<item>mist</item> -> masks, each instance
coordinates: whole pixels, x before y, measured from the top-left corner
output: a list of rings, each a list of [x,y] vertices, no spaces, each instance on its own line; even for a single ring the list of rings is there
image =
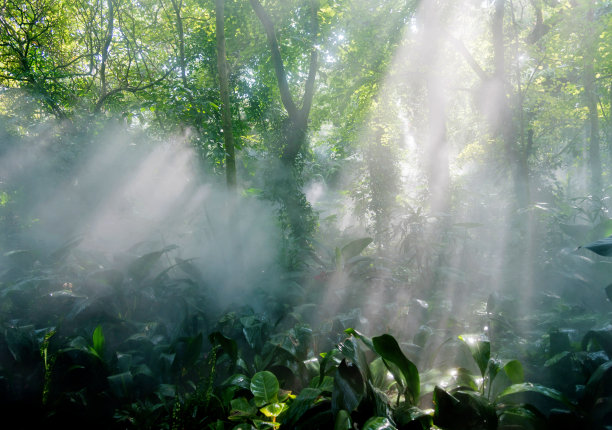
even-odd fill
[[[71,425],[90,428],[354,429],[575,428],[606,430],[612,415],[609,389],[612,329],[610,323],[612,232],[609,197],[611,112],[609,2],[569,1],[319,1],[162,2],[71,2],[6,3],[0,11],[0,411],[24,417],[26,425]]]

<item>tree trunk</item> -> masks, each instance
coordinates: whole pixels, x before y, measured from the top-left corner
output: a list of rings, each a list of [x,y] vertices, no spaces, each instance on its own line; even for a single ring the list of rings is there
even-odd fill
[[[593,50],[595,43],[595,35],[592,27],[594,19],[593,1],[591,1],[591,5],[587,12],[587,33],[585,38],[584,73],[583,71],[584,88],[586,103],[588,110],[588,138],[590,178],[590,193],[594,196],[601,197],[602,185],[602,169],[600,157],[599,115],[598,110],[598,99],[595,86],[596,82],[594,67],[594,57]]]
[[[217,62],[220,86],[220,93],[222,113],[222,119],[224,142],[226,157],[226,181],[229,189],[235,189],[236,183],[235,148],[232,126],[231,110],[229,94],[229,86],[228,69],[225,48],[224,21],[224,0],[216,0],[215,6],[216,14]]]

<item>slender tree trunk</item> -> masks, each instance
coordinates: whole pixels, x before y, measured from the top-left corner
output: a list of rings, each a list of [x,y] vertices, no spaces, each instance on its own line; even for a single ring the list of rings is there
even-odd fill
[[[430,209],[434,213],[448,213],[450,209],[450,178],[449,153],[446,124],[447,120],[446,107],[446,99],[443,86],[443,80],[437,71],[439,58],[442,32],[439,14],[439,5],[434,2],[428,2],[423,5],[421,12],[425,24],[422,50],[424,61],[428,68],[426,75],[426,83],[428,114],[428,135],[426,149],[426,170],[429,188]]]
[[[585,49],[583,78],[586,103],[588,110],[588,130],[589,166],[591,175],[590,180],[590,191],[592,195],[601,197],[602,183],[602,169],[600,155],[599,119],[598,104],[598,99],[595,86],[596,82],[594,67],[594,58],[593,51],[595,40],[595,35],[592,27],[594,19],[593,1],[591,1],[591,5],[587,13],[587,34],[585,38],[586,45]]]
[[[226,181],[229,189],[235,189],[236,183],[235,147],[232,126],[231,110],[229,94],[229,87],[228,68],[225,47],[224,20],[224,0],[216,0],[215,6],[216,14],[217,62],[220,86],[220,93],[222,113],[222,119],[224,142],[226,157]]]
[[[101,57],[100,78],[101,86],[101,90],[100,99],[102,99],[106,96],[107,92],[106,71],[109,49],[113,38],[114,26],[114,13],[113,0],[107,0],[107,12],[108,16],[107,27],[104,44],[102,48]],[[96,110],[99,110],[97,104]]]
[[[510,96],[512,91],[509,86],[506,70],[504,35],[504,19],[506,0],[495,0],[495,9],[492,24],[493,47],[494,53],[494,69],[492,86],[498,99],[498,114],[495,120],[497,134],[501,136],[504,147],[505,156],[509,164],[513,183],[516,201],[519,208],[525,208],[530,202],[529,175],[527,160],[528,155],[518,143],[513,111],[523,107],[519,105],[513,108]]]
[[[250,0],[251,6],[265,30],[282,103],[287,113],[287,117],[283,125],[280,145],[281,149],[280,159],[283,166],[281,170],[272,173],[278,183],[278,198],[282,203],[293,238],[301,249],[305,251],[308,247],[308,237],[314,228],[314,216],[308,202],[301,189],[301,172],[297,162],[298,156],[305,146],[307,139],[308,119],[313,100],[318,63],[316,41],[318,34],[318,22],[319,0],[310,0],[310,33],[313,39],[310,53],[309,72],[304,85],[304,92],[300,106],[295,102],[290,90],[284,65],[273,22],[259,0]]]

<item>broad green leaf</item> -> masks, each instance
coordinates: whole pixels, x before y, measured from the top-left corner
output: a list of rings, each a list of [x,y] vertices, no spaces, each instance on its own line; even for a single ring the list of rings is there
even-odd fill
[[[288,410],[283,419],[283,425],[284,425],[290,428],[302,417],[321,395],[321,390],[317,388],[303,388],[295,399],[291,403]]]
[[[251,380],[250,389],[254,396],[256,406],[261,407],[270,403],[277,402],[278,398],[279,386],[278,380],[274,374],[268,371],[263,371],[255,374]]]
[[[249,418],[257,417],[257,408],[249,403],[247,399],[243,397],[239,397],[241,398],[233,399],[230,403],[231,407],[230,414],[228,418],[231,420],[241,420]]]
[[[337,369],[334,379],[334,386],[332,394],[332,411],[336,413],[341,410],[346,410],[350,413],[358,407],[365,393],[365,385],[360,371],[355,365],[349,366],[344,359]]]
[[[53,252],[49,257],[51,261],[56,263],[60,262],[66,258],[74,248],[75,248],[83,241],[84,237],[77,237],[70,240],[58,249]]]
[[[226,379],[223,383],[222,385],[227,386],[237,386],[244,389],[250,389],[250,379],[246,376],[242,374],[234,374]]]
[[[604,392],[609,388],[610,381],[612,381],[612,359],[600,365],[591,376],[586,384],[585,391],[590,400],[594,402],[594,401],[605,396]]]
[[[350,414],[345,410],[339,410],[336,416],[334,427],[334,430],[349,430],[353,428],[352,426]]]
[[[271,418],[275,418],[277,417],[286,410],[287,410],[289,406],[285,403],[270,403],[259,410],[261,411],[265,416]]]
[[[468,335],[462,335],[458,337],[466,344],[470,351],[481,373],[481,376],[484,377],[489,362],[490,356],[490,342],[480,336]]]
[[[362,430],[396,430],[396,427],[385,417],[373,417],[368,419],[364,425],[363,424]]]
[[[512,383],[515,384],[522,383],[524,380],[524,373],[522,365],[518,360],[509,360],[503,367],[504,371]]]
[[[359,339],[360,340],[367,346],[371,349],[374,350],[374,346],[372,340],[356,330],[352,328],[346,328],[348,329],[344,330],[346,334],[352,335]]]
[[[385,361],[385,363],[389,362],[394,364],[401,371],[404,381],[399,380],[398,383],[404,387],[410,396],[410,403],[415,404],[419,401],[420,387],[420,381],[418,369],[402,352],[397,341],[391,335],[383,334],[384,335],[372,338],[374,349]],[[394,374],[394,369],[388,365],[390,371]]]
[[[403,403],[398,407],[396,408],[393,414],[393,418],[396,424],[400,428],[430,429],[433,424],[433,418],[431,414],[415,406],[411,406],[407,403]],[[420,423],[420,427],[414,424],[416,422]]]
[[[521,383],[519,384],[514,384],[508,387],[497,396],[496,401],[498,402],[506,396],[519,393],[532,392],[538,393],[562,403],[574,409],[574,406],[562,393],[556,390],[539,384],[527,383]]]
[[[344,261],[347,261],[352,258],[360,254],[374,239],[367,237],[369,238],[362,238],[354,240],[342,247],[341,252]]]
[[[111,391],[116,397],[123,398],[128,398],[132,392],[133,386],[133,379],[132,375],[129,371],[122,373],[118,374],[109,376],[107,378]]]
[[[604,256],[612,256],[612,237],[606,237],[608,238],[601,239],[580,247],[578,248],[585,248],[599,255]]]
[[[591,330],[583,337],[582,344],[582,350],[592,350],[591,346],[594,344],[605,351],[608,356],[612,358],[612,328],[608,327],[603,329],[597,330]]]
[[[237,360],[238,356],[238,348],[236,343],[233,339],[226,337],[221,333],[217,331],[210,334],[209,337],[209,341],[214,345],[219,344],[224,352],[230,356],[233,361]]]

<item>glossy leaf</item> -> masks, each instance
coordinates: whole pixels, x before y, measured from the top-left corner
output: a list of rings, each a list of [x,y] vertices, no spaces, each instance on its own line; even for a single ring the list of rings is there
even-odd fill
[[[250,387],[251,392],[253,393],[256,406],[260,407],[270,403],[277,402],[278,400],[279,384],[275,375],[268,371],[263,371],[257,373],[252,377]]]
[[[290,407],[285,403],[270,403],[259,410],[266,416],[270,418],[276,418]]]
[[[529,383],[521,383],[519,384],[513,384],[505,389],[497,396],[496,401],[499,402],[505,397],[510,395],[519,393],[532,392],[540,394],[565,404],[566,405],[571,407],[575,406],[562,393],[557,390],[539,384]]]
[[[521,364],[518,360],[509,360],[503,367],[504,371],[512,383],[515,384],[522,383],[524,380],[524,373],[523,368]]]
[[[583,246],[578,248],[583,248],[588,249],[593,252],[599,255],[609,257],[607,256],[612,256],[612,236],[606,238],[595,241]]]
[[[612,358],[612,328],[608,327],[603,329],[597,330],[591,330],[583,337],[582,344],[582,350],[589,350],[592,345],[594,344],[605,351],[608,356]]]
[[[332,410],[336,413],[341,410],[345,410],[351,412],[357,408],[363,398],[365,391],[365,385],[361,373],[354,364],[349,366],[344,359],[337,369],[334,379],[334,386],[332,394]]]
[[[341,410],[337,413],[334,426],[334,430],[349,430],[353,428],[352,426],[350,414],[345,410]]]
[[[232,339],[225,336],[219,332],[214,332],[209,335],[209,341],[213,344],[220,345],[223,350],[223,352],[229,355],[233,361],[237,360],[238,356],[238,348],[236,342]]]
[[[101,358],[103,357],[105,342],[105,338],[103,334],[102,327],[101,325],[98,325],[94,331],[92,338],[93,344],[93,348],[97,355]]]
[[[458,337],[466,344],[472,355],[480,371],[482,376],[484,377],[490,358],[490,342],[487,340],[479,336],[466,335],[462,335]]]
[[[283,424],[288,427],[291,427],[296,422],[312,407],[315,402],[321,395],[321,390],[316,388],[303,388],[295,399],[291,403],[288,410],[283,419]]]
[[[374,349],[386,362],[393,363],[401,372],[403,379],[398,381],[406,390],[410,397],[410,401],[414,404],[418,402],[420,391],[420,381],[418,369],[402,352],[397,341],[391,335],[383,334],[384,335],[372,338]],[[394,370],[390,365],[388,369],[394,373]]]
[[[361,430],[396,430],[396,427],[385,417],[372,417],[366,421]]]

